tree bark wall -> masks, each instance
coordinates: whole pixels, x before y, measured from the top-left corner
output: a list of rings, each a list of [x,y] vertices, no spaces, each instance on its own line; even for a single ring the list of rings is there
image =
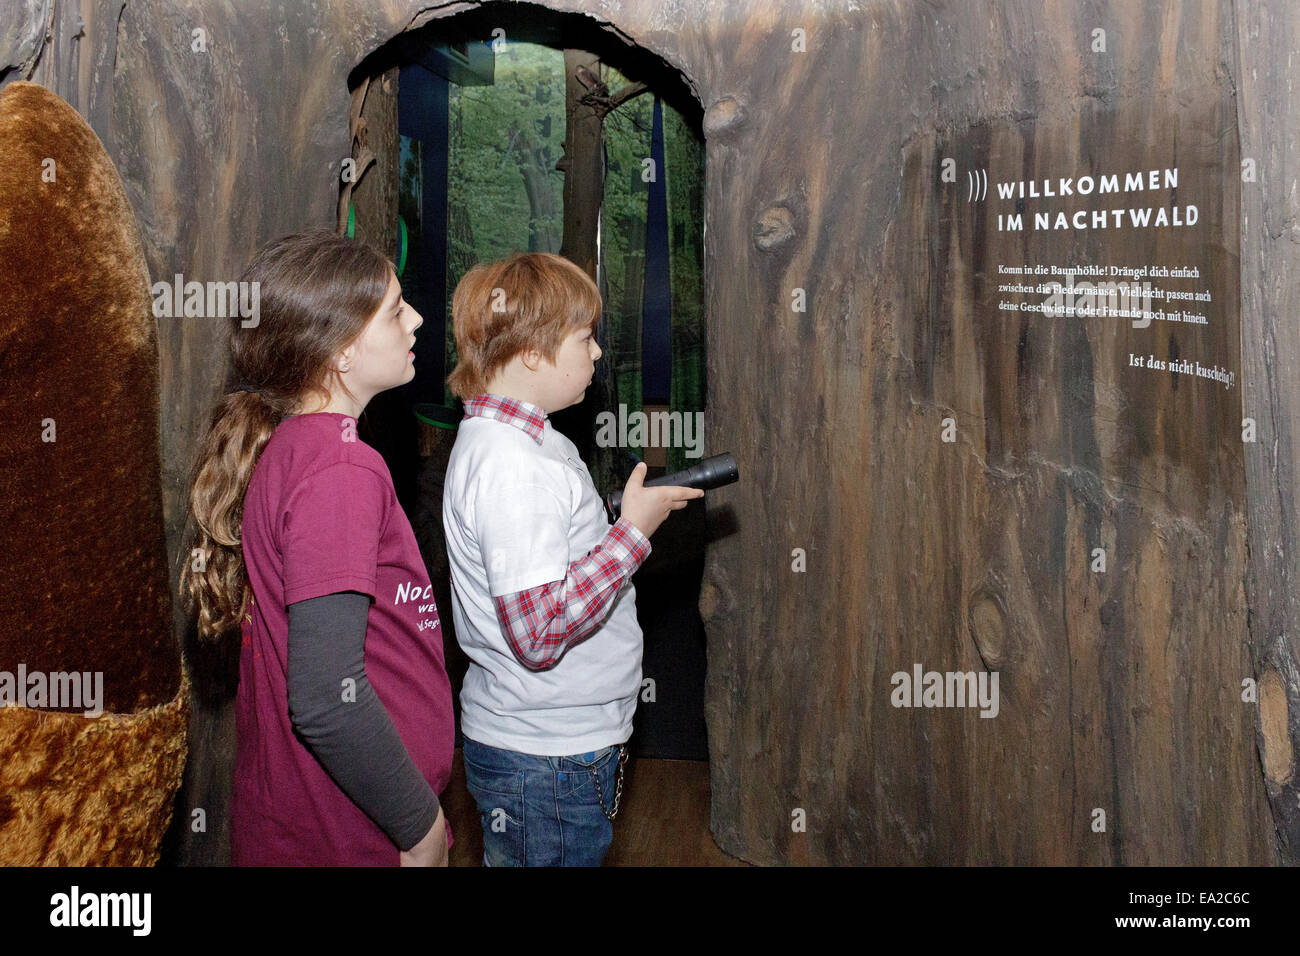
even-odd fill
[[[709,631],[709,717],[715,838],[726,851],[759,863],[1296,863],[1296,517],[1297,342],[1296,109],[1292,96],[1300,16],[1285,0],[865,2],[704,1],[689,8],[651,0],[551,0],[550,9],[588,15],[682,71],[705,108],[709,393],[707,449],[735,453],[743,480],[710,496],[714,532],[700,605]],[[19,27],[47,18],[56,28],[32,65],[33,30],[0,29],[5,81],[29,70],[84,112],[113,155],[139,217],[154,278],[235,279],[257,246],[282,233],[334,223],[339,164],[348,153],[348,72],[399,31],[476,6],[347,0],[275,10],[178,0],[54,3],[20,7]],[[980,235],[937,178],[942,157],[1026,156],[1025,178],[1040,171],[1028,129],[1051,128],[1051,142],[1085,156],[1084,131],[1146,118],[1153,143],[1198,142],[1207,112],[1258,166],[1257,182],[1225,181],[1216,208],[1241,220],[1217,267],[1241,300],[1216,312],[1240,353],[1241,388],[1200,404],[1163,386],[1115,388],[1116,339],[995,330],[980,303]],[[189,453],[223,377],[216,324],[190,318],[160,323],[165,508],[175,566]],[[198,694],[186,804],[223,821],[234,730],[223,716],[232,686],[217,666]],[[939,669],[1000,671],[1000,716],[892,708],[890,675],[918,663]],[[179,839],[176,860],[223,861],[224,821]],[[1237,417],[1257,419],[1258,443],[1228,441]],[[1088,553],[1100,544],[1112,559],[1104,576],[1088,570]],[[1240,699],[1245,678],[1259,682],[1262,705]],[[1089,48],[1096,28],[1107,31],[1108,53]],[[944,418],[956,421],[956,442],[939,441]],[[196,27],[208,35],[206,56],[191,50]],[[1237,150],[1230,142],[1211,158],[1223,168]],[[792,571],[793,549],[805,550],[807,572]],[[805,290],[806,312],[792,311],[793,290]],[[1174,414],[1203,417],[1199,432]]]
[[[1294,94],[1296,78],[1295,50],[1300,49],[1300,16],[1287,3],[1250,1],[1236,5],[1238,109],[1242,156],[1256,164],[1256,181],[1242,184],[1241,303],[1244,417],[1255,418],[1260,433],[1245,457],[1249,560],[1246,588],[1252,673],[1260,685],[1260,712],[1257,719],[1260,759],[1274,816],[1279,855],[1290,864],[1300,863],[1300,783],[1296,767],[1300,746],[1300,638],[1300,566],[1296,546],[1300,538],[1300,466],[1300,333],[1294,320],[1300,313],[1300,209],[1300,101]]]

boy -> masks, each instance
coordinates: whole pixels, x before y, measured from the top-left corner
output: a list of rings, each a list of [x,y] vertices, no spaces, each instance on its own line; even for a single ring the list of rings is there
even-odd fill
[[[471,661],[461,694],[466,780],[480,810],[487,865],[599,865],[609,847],[641,675],[642,642],[630,577],[650,552],[649,537],[669,514],[705,492],[683,487],[643,488],[645,464],[638,465],[625,488],[620,519],[611,527],[593,482],[573,443],[552,428],[547,414],[581,402],[601,352],[594,337],[602,306],[597,288],[581,269],[557,255],[532,253],[471,269],[453,295],[453,321],[460,362],[447,381],[466,406],[445,478],[443,518],[453,586],[453,611],[457,638]]]

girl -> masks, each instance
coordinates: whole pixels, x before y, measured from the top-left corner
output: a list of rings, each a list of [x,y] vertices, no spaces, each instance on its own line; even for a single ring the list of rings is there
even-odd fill
[[[356,419],[374,395],[414,377],[413,339],[422,317],[404,301],[391,262],[368,245],[322,231],[281,238],[260,250],[241,278],[260,294],[252,322],[235,317],[230,326],[230,368],[239,385],[219,402],[198,449],[189,497],[199,554],[182,575],[181,591],[197,609],[199,637],[210,638],[241,624],[242,643],[236,711],[237,745],[231,813],[231,861],[236,865],[446,865],[450,833],[436,797],[450,778],[454,738],[450,689],[444,666],[441,630],[426,569],[382,457],[356,437]]]

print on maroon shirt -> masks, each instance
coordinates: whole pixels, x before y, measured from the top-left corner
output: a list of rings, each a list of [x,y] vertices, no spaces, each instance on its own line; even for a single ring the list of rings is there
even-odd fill
[[[454,740],[451,693],[444,665],[442,631],[429,578],[408,519],[397,501],[388,469],[377,451],[355,438],[355,420],[335,412],[288,417],[274,432],[257,463],[243,506],[243,550],[254,598],[244,622],[236,712],[237,748],[231,816],[232,863],[236,865],[397,865],[399,850],[377,825],[345,795],[294,732],[287,704],[288,605],[343,590],[371,595],[364,652],[366,675],[418,769],[439,794],[450,778]]]

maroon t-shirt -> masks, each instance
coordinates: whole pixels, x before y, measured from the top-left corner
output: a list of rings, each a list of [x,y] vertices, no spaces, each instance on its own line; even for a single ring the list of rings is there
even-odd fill
[[[387,466],[380,454],[357,438],[355,420],[338,412],[291,416],[278,426],[258,460],[245,498],[242,526],[243,551],[253,594],[249,617],[244,622],[236,712],[237,746],[231,816],[232,862],[236,865],[397,865],[400,850],[338,786],[293,731],[287,700],[288,605],[344,590],[371,595],[364,652],[366,675],[416,765],[438,794],[450,779],[454,741],[451,691],[445,670],[441,628],[430,581],[409,522],[397,500]]]

